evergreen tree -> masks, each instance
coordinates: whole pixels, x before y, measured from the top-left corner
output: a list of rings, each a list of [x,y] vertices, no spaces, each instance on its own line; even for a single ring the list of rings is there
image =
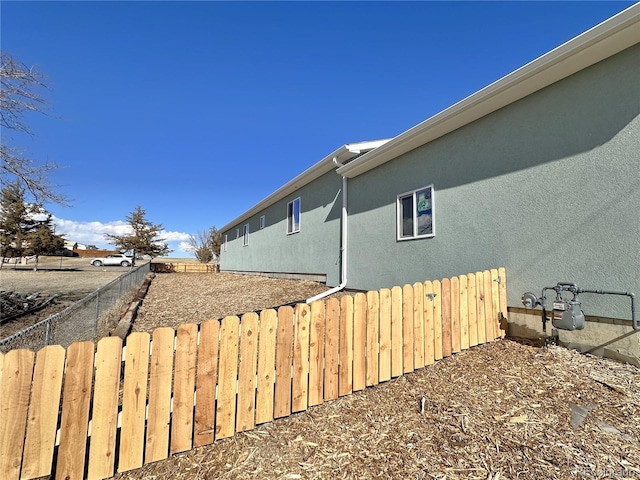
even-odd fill
[[[52,222],[52,218],[51,214],[47,214],[46,220],[38,221],[35,228],[28,236],[27,246],[25,249],[25,254],[30,255],[54,255],[64,249],[64,240],[63,236],[55,234]]]
[[[54,254],[64,248],[64,237],[55,234],[51,215],[38,205],[25,203],[25,191],[20,182],[4,185],[0,193],[0,256],[9,256],[40,255]],[[42,215],[46,215],[44,220],[38,220]]]
[[[19,182],[18,182],[3,185],[0,196],[0,253],[3,257],[20,256],[24,254],[25,246],[29,235],[36,229],[37,223],[33,218],[36,208],[25,203],[24,198],[25,193],[24,189]]]
[[[116,248],[122,251],[131,251],[134,255],[147,255],[153,258],[160,256],[166,256],[172,251],[166,243],[164,243],[165,238],[160,238],[160,233],[163,228],[161,224],[154,224],[145,218],[146,214],[145,210],[138,205],[133,212],[125,218],[130,226],[130,233],[122,236],[110,234],[105,235],[110,243],[116,246]]]

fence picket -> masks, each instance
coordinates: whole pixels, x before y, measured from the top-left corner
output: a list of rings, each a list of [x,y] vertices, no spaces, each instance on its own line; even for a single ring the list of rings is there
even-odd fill
[[[295,327],[294,334],[293,378],[292,399],[292,411],[297,412],[306,410],[308,406],[309,368],[309,347],[310,337],[309,333],[310,321],[310,307],[305,304],[297,304],[294,309],[294,323]]]
[[[338,298],[330,298],[326,301],[325,346],[324,392],[324,400],[332,400],[338,398],[339,349],[339,332],[340,304]]]
[[[173,399],[173,412],[171,422],[170,449],[171,454],[191,449],[193,440],[193,428],[194,398],[196,367],[197,343],[198,325],[191,323],[181,325],[177,328],[174,376]]]
[[[239,318],[236,316],[227,316],[223,318],[221,326],[221,342],[219,354],[218,397],[216,408],[216,418],[215,439],[225,438],[234,435],[235,430],[238,366],[239,340]]]
[[[260,324],[258,348],[258,380],[256,400],[256,423],[259,424],[273,420],[274,406],[275,362],[277,321],[277,315],[275,310],[271,309],[267,309],[260,312]]]
[[[257,365],[259,322],[259,317],[255,312],[243,314],[240,326],[240,340],[238,380],[236,432],[251,430],[255,427],[255,414]]]
[[[423,284],[423,308],[424,330],[425,345],[424,346],[424,357],[425,365],[430,365],[434,363],[435,354],[434,327],[434,300],[433,285],[431,281],[425,281]]]
[[[62,401],[62,413],[60,431],[60,444],[58,450],[56,473],[56,480],[85,478],[85,458],[93,374],[95,343],[87,341],[70,344],[67,354]]]
[[[405,284],[402,289],[403,333],[403,365],[404,373],[408,373],[414,371],[414,354],[413,356],[414,342],[413,305],[413,288],[410,284]]]
[[[442,283],[438,280],[434,280],[432,284],[434,296],[433,301],[434,343],[434,360],[439,360],[443,358],[443,335],[442,312],[442,305],[443,301],[442,294]]]
[[[493,314],[492,296],[492,285],[491,272],[488,270],[483,271],[484,293],[485,319],[485,325],[486,333],[485,338],[487,342],[494,340],[495,336],[495,324],[496,318]]]
[[[201,323],[197,359],[196,386],[196,402],[194,418],[194,448],[213,443],[214,439],[215,405],[215,401],[217,378],[219,334],[220,324],[218,320],[208,320]]]
[[[308,402],[310,406],[322,404],[323,400],[324,362],[325,328],[325,303],[319,300],[311,303],[311,318],[309,343],[310,353],[309,378],[309,397]]]
[[[33,377],[34,353],[28,350],[21,349],[9,351],[4,357],[3,365],[2,382],[0,390],[0,403],[2,415],[0,417],[0,437],[2,441],[0,445],[0,471],[7,480],[19,478],[24,443],[31,386]]]
[[[339,328],[340,332],[339,343],[339,355],[340,359],[339,368],[339,379],[338,392],[340,396],[348,395],[352,393],[353,389],[353,324],[354,318],[353,297],[346,295],[340,298],[340,321]]]
[[[136,332],[128,336],[126,340],[126,349],[122,405],[122,417],[121,426],[118,471],[122,472],[141,467],[143,463],[147,398],[147,385],[149,374],[149,363],[150,335],[145,332]]]
[[[379,316],[380,320],[379,335],[380,339],[379,350],[379,381],[388,381],[391,377],[391,293],[390,289],[382,288],[379,293]]]
[[[379,294],[377,291],[370,291],[366,293],[367,299],[367,344],[365,356],[366,356],[366,386],[371,386],[379,383]]]
[[[460,316],[460,286],[458,277],[451,277],[451,333],[452,353],[458,353],[461,349],[461,339]]]
[[[482,272],[476,272],[475,276],[476,280],[476,298],[477,318],[478,340],[478,344],[482,344],[486,342],[486,327],[485,304],[484,279]]]
[[[93,403],[90,446],[89,450],[88,479],[101,479],[113,476],[115,467],[116,438],[118,415],[118,407],[122,349],[122,340],[118,337],[105,337],[98,342],[96,355],[95,382],[93,397]]]
[[[461,350],[469,349],[469,326],[468,293],[468,279],[466,275],[459,275],[459,308],[460,330],[460,346]]]
[[[444,358],[452,355],[452,329],[451,306],[451,283],[450,279],[446,278],[441,281],[442,295],[441,305],[442,315],[442,354]]]
[[[149,463],[167,458],[169,446],[169,435],[171,396],[175,330],[168,327],[162,327],[154,330],[152,335],[151,358],[149,380],[149,396],[147,430],[145,454],[145,463]]]
[[[499,285],[499,310],[502,315],[503,323],[500,334],[501,338],[504,338],[507,332],[507,328],[506,321],[508,312],[507,307],[507,289],[506,270],[504,267],[500,267],[498,271],[501,281]]]
[[[477,306],[477,286],[474,272],[467,275],[467,297],[468,301],[469,345],[471,347],[478,345],[478,329]]]
[[[278,321],[276,353],[275,399],[274,400],[274,418],[278,418],[290,415],[291,411],[292,362],[293,354],[293,309],[288,306],[278,308]]]
[[[364,293],[355,293],[353,307],[354,311],[353,336],[353,391],[363,390],[365,388],[366,370],[365,356],[366,348],[366,324],[367,310],[366,297]]]
[[[491,269],[490,272],[491,276],[492,306],[492,310],[494,330],[494,338],[501,338],[500,317],[499,315],[500,311],[500,301],[499,297],[500,281],[499,276],[498,269]]]
[[[413,312],[414,334],[414,343],[413,347],[414,365],[415,369],[423,368],[425,364],[425,337],[424,314],[424,286],[422,282],[416,282],[413,286]]]
[[[402,288],[398,286],[394,286],[391,290],[391,338],[392,343],[391,352],[391,376],[395,378],[403,375],[403,318]]]
[[[28,416],[26,436],[23,457],[21,479],[29,479],[49,475],[51,471],[56,435],[65,359],[65,349],[61,346],[47,346],[37,352],[33,378],[34,382],[32,390]]]

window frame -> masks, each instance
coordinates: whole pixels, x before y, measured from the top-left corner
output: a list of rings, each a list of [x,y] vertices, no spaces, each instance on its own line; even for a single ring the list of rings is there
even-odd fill
[[[300,232],[301,216],[301,197],[298,197],[287,203],[286,226],[286,231],[287,235],[295,234]],[[295,222],[296,211],[295,206],[297,202],[297,225]]]
[[[396,241],[402,241],[435,237],[435,189],[433,183],[401,194],[397,196],[396,207]],[[431,204],[429,209],[431,212],[431,232],[426,234],[418,234],[419,223],[418,221],[417,196],[418,192],[430,189],[430,194]],[[411,207],[412,235],[403,235],[404,217],[404,207],[403,200],[411,197]]]
[[[259,229],[261,230],[265,228],[266,220],[266,219],[265,215],[261,215],[259,221]]]
[[[250,223],[245,223],[247,224],[243,225],[242,232],[243,242],[243,246],[247,246],[250,244],[249,243]]]
[[[223,239],[222,248],[222,252],[227,252],[228,235],[226,234],[224,234]]]

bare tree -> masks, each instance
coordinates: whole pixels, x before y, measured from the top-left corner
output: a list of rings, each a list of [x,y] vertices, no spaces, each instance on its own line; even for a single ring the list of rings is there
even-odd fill
[[[213,260],[219,257],[220,251],[220,234],[215,226],[213,226],[207,231],[199,231],[195,234],[190,236],[188,241],[197,260],[201,263],[209,263]]]
[[[0,126],[2,130],[0,145],[0,187],[11,184],[16,180],[20,180],[37,203],[50,202],[61,204],[66,204],[66,197],[55,192],[49,181],[48,176],[51,171],[58,168],[57,164],[48,162],[37,164],[31,159],[25,157],[23,151],[15,147],[9,146],[10,132],[17,132],[33,135],[24,118],[25,113],[30,112],[45,113],[46,103],[43,97],[39,92],[47,88],[43,75],[12,58],[8,53],[0,52]]]

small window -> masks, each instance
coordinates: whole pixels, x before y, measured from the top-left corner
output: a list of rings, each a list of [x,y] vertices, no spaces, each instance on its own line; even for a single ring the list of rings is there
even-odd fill
[[[432,185],[399,195],[397,199],[397,217],[398,221],[397,230],[397,239],[401,240],[417,238],[426,238],[435,236],[434,223],[434,193],[433,184]]]
[[[222,251],[225,252],[227,251],[227,247],[228,237],[226,233],[223,238]]]
[[[265,215],[261,215],[263,216],[260,216],[259,227],[260,229],[264,229],[265,227]]]
[[[238,227],[236,230],[236,238],[237,240],[240,236],[240,230]]]
[[[300,231],[300,198],[298,197],[292,201],[287,204],[287,234],[296,233]]]
[[[249,223],[248,223],[244,225],[243,230],[243,246],[248,246],[249,242]]]

